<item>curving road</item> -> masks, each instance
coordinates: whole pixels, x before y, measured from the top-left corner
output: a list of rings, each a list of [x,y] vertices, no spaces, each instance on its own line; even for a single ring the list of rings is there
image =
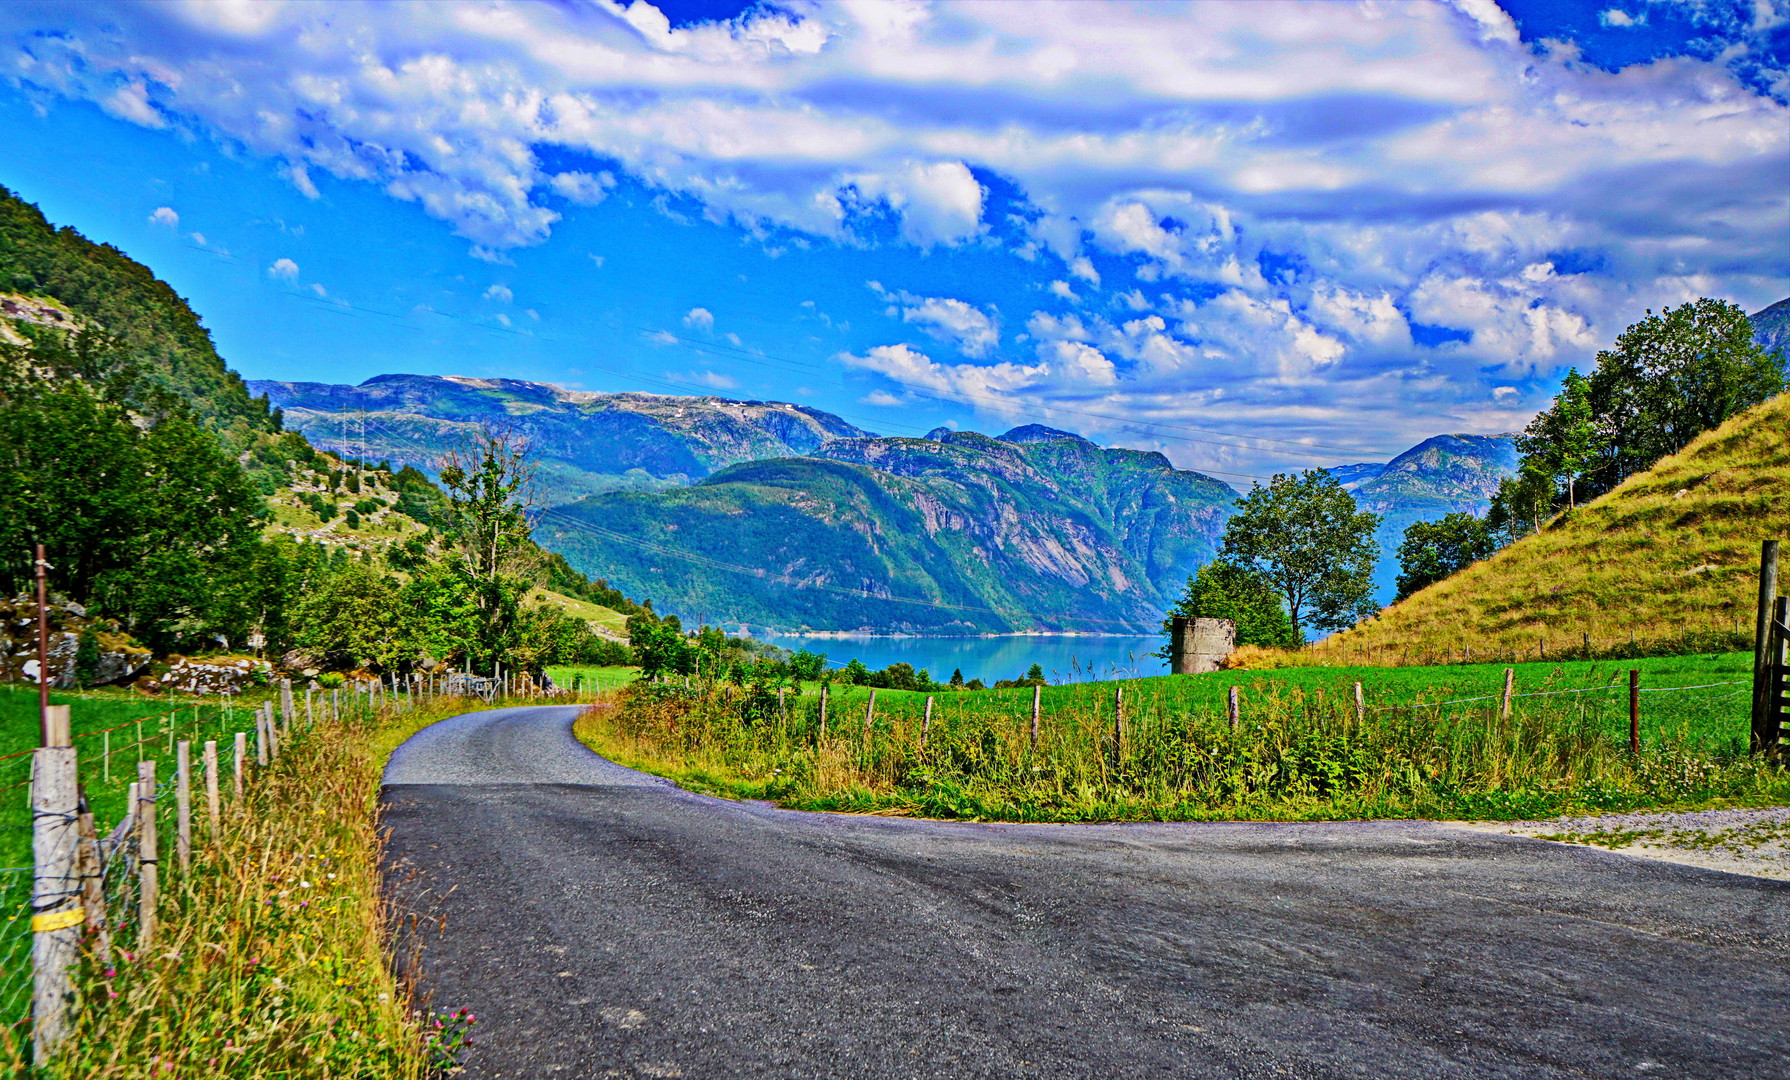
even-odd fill
[[[480,1017],[466,1077],[966,1077],[1790,1077],[1790,885],[1421,822],[1278,824],[981,825],[799,813],[696,796],[593,755],[570,736],[571,707],[475,712],[425,729],[399,749],[384,776],[388,890],[431,926],[404,941],[437,1007],[470,1006]]]

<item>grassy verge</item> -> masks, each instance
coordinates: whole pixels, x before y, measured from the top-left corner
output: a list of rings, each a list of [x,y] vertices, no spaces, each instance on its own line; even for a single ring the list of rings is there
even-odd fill
[[[1030,690],[937,695],[930,725],[924,719],[925,695],[881,691],[867,726],[868,690],[835,688],[823,731],[814,695],[789,698],[780,713],[774,695],[733,687],[635,686],[590,710],[574,731],[599,753],[714,795],[771,799],[792,808],[1017,821],[1257,819],[1291,820],[1384,817],[1524,819],[1577,811],[1790,803],[1790,779],[1781,767],[1745,755],[1746,688],[1743,656],[1723,655],[1614,664],[1524,665],[1510,717],[1501,715],[1502,668],[1313,669],[1046,687],[1037,742],[1032,742]],[[1627,669],[1643,669],[1644,719],[1641,755],[1627,751]],[[1241,723],[1231,728],[1224,704],[1231,685],[1242,689]],[[1114,737],[1114,696],[1124,690],[1124,730]],[[1352,692],[1362,680],[1368,711],[1358,716]]]
[[[431,1048],[406,987],[395,981],[388,961],[379,886],[376,810],[380,775],[392,750],[418,728],[466,709],[462,702],[443,701],[418,710],[345,717],[293,738],[278,764],[260,771],[240,801],[228,799],[217,823],[209,822],[200,798],[195,813],[192,869],[181,874],[172,856],[172,799],[163,800],[163,888],[159,934],[149,950],[134,949],[129,927],[122,929],[109,964],[90,955],[77,980],[81,998],[71,1036],[54,1066],[42,1075],[76,1077],[423,1077],[430,1069]],[[140,708],[143,702],[124,697],[82,702],[75,715]],[[15,1023],[9,1030],[15,1049],[29,1026]],[[82,740],[84,782],[95,770]],[[17,1049],[7,1055],[17,1072]]]

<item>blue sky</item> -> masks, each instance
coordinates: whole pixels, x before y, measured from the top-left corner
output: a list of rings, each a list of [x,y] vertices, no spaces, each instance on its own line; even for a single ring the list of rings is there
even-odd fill
[[[1,182],[65,222],[146,262],[194,303],[230,363],[249,377],[353,383],[387,371],[519,377],[581,388],[800,400],[890,434],[1046,422],[1234,478],[1393,454],[1431,434],[1519,429],[1558,384],[1646,309],[1716,295],[1753,310],[1790,294],[1790,4],[1784,0],[1452,3],[778,3],[331,4],[295,3],[37,4],[0,6]]]

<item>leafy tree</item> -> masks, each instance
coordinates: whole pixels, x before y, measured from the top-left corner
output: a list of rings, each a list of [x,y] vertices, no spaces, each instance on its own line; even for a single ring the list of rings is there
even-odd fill
[[[1285,601],[1294,640],[1302,642],[1305,620],[1321,629],[1339,629],[1373,612],[1371,575],[1378,557],[1373,534],[1379,522],[1378,515],[1359,511],[1352,496],[1325,470],[1309,470],[1297,475],[1276,474],[1266,489],[1258,484],[1239,503],[1223,537],[1221,559],[1264,575]]]
[[[381,670],[394,670],[408,663],[416,653],[411,621],[391,617],[398,608],[399,592],[395,582],[362,563],[351,562],[313,582],[297,605],[295,645],[317,656],[329,667],[368,665]]]
[[[1497,547],[1486,521],[1469,514],[1456,512],[1433,522],[1416,522],[1407,527],[1397,553],[1401,569],[1397,582],[1397,600],[1402,599],[1490,555]]]
[[[1570,368],[1553,406],[1537,416],[1515,443],[1535,471],[1547,476],[1552,484],[1564,479],[1569,507],[1576,505],[1576,487],[1579,477],[1591,469],[1605,449],[1606,434],[1599,429],[1593,409],[1590,380]]]
[[[629,645],[635,661],[640,666],[643,677],[652,680],[668,674],[695,674],[697,655],[689,642],[675,625],[653,619],[643,612],[628,618]]]
[[[871,675],[870,670],[858,658],[854,658],[838,672],[839,681],[852,685],[866,685]]]
[[[954,668],[948,684],[952,689],[962,689],[965,685],[965,680],[961,668]]]
[[[812,682],[819,680],[826,662],[826,656],[805,649],[796,651],[789,657],[788,664],[793,677],[799,681]]]
[[[1253,568],[1215,559],[1189,577],[1186,592],[1162,621],[1162,632],[1170,641],[1158,655],[1166,660],[1172,653],[1173,619],[1177,617],[1229,619],[1235,624],[1236,643],[1272,647],[1291,647],[1298,644],[1280,596],[1267,576]]]
[[[538,569],[538,550],[530,536],[528,489],[533,474],[525,443],[511,431],[484,426],[444,456],[439,473],[446,497],[442,526],[449,564],[466,579],[478,616],[471,647],[474,665],[488,670],[503,659],[517,640],[522,601],[532,584],[532,576]]]

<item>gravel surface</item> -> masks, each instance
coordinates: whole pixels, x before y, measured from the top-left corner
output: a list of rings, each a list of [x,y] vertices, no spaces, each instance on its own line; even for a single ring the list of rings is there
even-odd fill
[[[570,738],[571,709],[531,708],[476,714],[419,732],[393,759],[384,800],[388,886],[410,928],[399,944],[438,1008],[471,1007],[479,1016],[467,1077],[1736,1077],[1790,1076],[1790,885],[1437,823],[986,825],[802,813],[693,795],[603,761]]]
[[[1628,855],[1678,863],[1727,872],[1790,881],[1790,807],[1775,807],[1677,812],[1642,812],[1564,817],[1542,821],[1463,823],[1465,828],[1603,847]]]

